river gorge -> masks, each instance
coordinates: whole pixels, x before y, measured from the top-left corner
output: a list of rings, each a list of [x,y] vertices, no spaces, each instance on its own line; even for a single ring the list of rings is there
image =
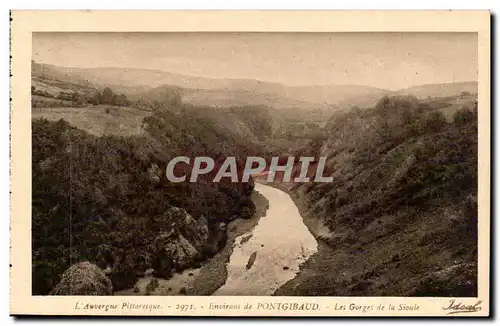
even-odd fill
[[[288,194],[278,189],[257,182],[254,189],[269,200],[269,208],[264,216],[259,221],[253,230],[237,237],[227,268],[228,276],[225,284],[216,291],[213,295],[272,295],[278,288],[289,280],[294,278],[299,271],[299,266],[317,251],[317,242],[304,223],[298,209]]]

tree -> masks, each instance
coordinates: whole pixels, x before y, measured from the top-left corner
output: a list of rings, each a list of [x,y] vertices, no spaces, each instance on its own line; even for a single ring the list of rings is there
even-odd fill
[[[454,123],[460,125],[460,124],[464,124],[474,120],[475,119],[477,119],[477,110],[475,114],[473,110],[472,110],[467,107],[463,107],[455,113],[453,117]]]
[[[101,100],[101,104],[113,104],[114,97],[115,95],[112,90],[108,87],[107,87],[102,91]]]
[[[447,123],[445,117],[441,111],[434,111],[429,114],[426,120],[426,129],[429,131],[434,132],[438,132],[442,130]]]
[[[118,94],[120,95],[115,95],[114,100],[114,104],[118,106],[126,106],[130,105],[130,103],[125,94]]]
[[[163,87],[160,92],[158,97],[159,99],[157,102],[158,104],[163,106],[164,105],[170,107],[176,108],[180,106],[182,102],[181,97],[176,91],[170,88]]]
[[[116,94],[108,87],[107,87],[101,92],[97,91],[89,100],[90,103],[96,105],[100,104],[104,104],[120,106],[129,106],[130,102],[127,98],[125,94]]]

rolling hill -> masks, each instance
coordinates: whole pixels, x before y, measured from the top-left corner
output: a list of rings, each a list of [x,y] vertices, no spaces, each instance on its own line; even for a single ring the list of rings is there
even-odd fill
[[[454,96],[466,92],[472,94],[476,94],[478,91],[478,82],[458,82],[456,83],[430,84],[422,85],[400,90],[395,92],[395,95],[410,95],[414,96],[418,98],[437,97],[443,97]]]
[[[79,85],[85,87],[110,87],[120,93],[124,93],[132,97],[137,97],[145,93],[151,93],[157,88],[165,85],[180,90],[184,102],[196,105],[222,106],[247,105],[265,105],[277,108],[301,108],[305,109],[326,108],[333,108],[367,95],[375,100],[388,91],[372,87],[352,85],[310,86],[292,87],[281,84],[248,79],[217,79],[176,74],[160,71],[142,69],[120,68],[70,68],[44,64],[33,63],[33,80],[37,83],[41,83],[45,79],[57,80],[63,83]]]
[[[422,85],[396,91],[361,85],[326,85],[288,86],[283,84],[249,79],[219,79],[184,75],[161,71],[144,69],[111,67],[95,68],[70,68],[32,62],[32,78],[37,88],[46,89],[47,84],[61,88],[82,89],[91,90],[97,88],[109,87],[118,93],[123,93],[132,98],[138,98],[145,95],[154,97],[156,91],[164,92],[164,87],[170,87],[180,94],[184,103],[207,106],[222,107],[250,105],[263,105],[279,109],[292,108],[307,109],[327,109],[331,110],[344,109],[354,106],[363,108],[373,106],[379,98],[385,95],[411,95],[421,98],[454,96],[466,91],[472,94],[477,93],[477,82],[471,82]]]

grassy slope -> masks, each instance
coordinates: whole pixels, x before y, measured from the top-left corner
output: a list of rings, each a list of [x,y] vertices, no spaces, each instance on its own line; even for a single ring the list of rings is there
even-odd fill
[[[142,126],[142,122],[144,117],[151,115],[151,112],[131,108],[107,106],[104,105],[100,106],[94,106],[78,108],[68,107],[44,108],[32,108],[32,119],[43,118],[52,121],[56,121],[63,119],[72,125],[89,133],[96,136],[111,135],[122,136],[143,135],[145,132]]]

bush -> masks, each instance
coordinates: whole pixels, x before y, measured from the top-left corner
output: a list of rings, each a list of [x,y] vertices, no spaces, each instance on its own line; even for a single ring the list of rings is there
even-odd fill
[[[88,101],[94,105],[104,104],[118,106],[128,106],[132,103],[128,99],[125,94],[116,94],[108,87],[107,87],[101,91],[97,91]]]
[[[411,137],[421,134],[422,130],[421,125],[422,113],[429,109],[426,105],[424,105],[416,98],[412,96],[398,96],[390,97],[386,96],[379,100],[373,110],[375,114],[377,134],[383,139],[390,139],[399,140],[404,138]]]
[[[429,114],[426,118],[425,123],[425,127],[427,131],[432,132],[438,132],[442,131],[445,126],[446,126],[447,122],[445,117],[441,111],[434,111]]]
[[[78,102],[80,99],[81,95],[77,92],[59,92],[58,96],[55,98],[62,100],[70,101],[74,102]]]
[[[454,114],[453,119],[455,124],[460,125],[466,124],[474,121],[477,120],[477,111],[475,112],[467,107],[463,107]]]
[[[47,91],[39,90],[34,90],[33,92],[32,90],[32,95],[36,95],[45,97],[50,98],[54,98],[54,96],[48,92]]]

